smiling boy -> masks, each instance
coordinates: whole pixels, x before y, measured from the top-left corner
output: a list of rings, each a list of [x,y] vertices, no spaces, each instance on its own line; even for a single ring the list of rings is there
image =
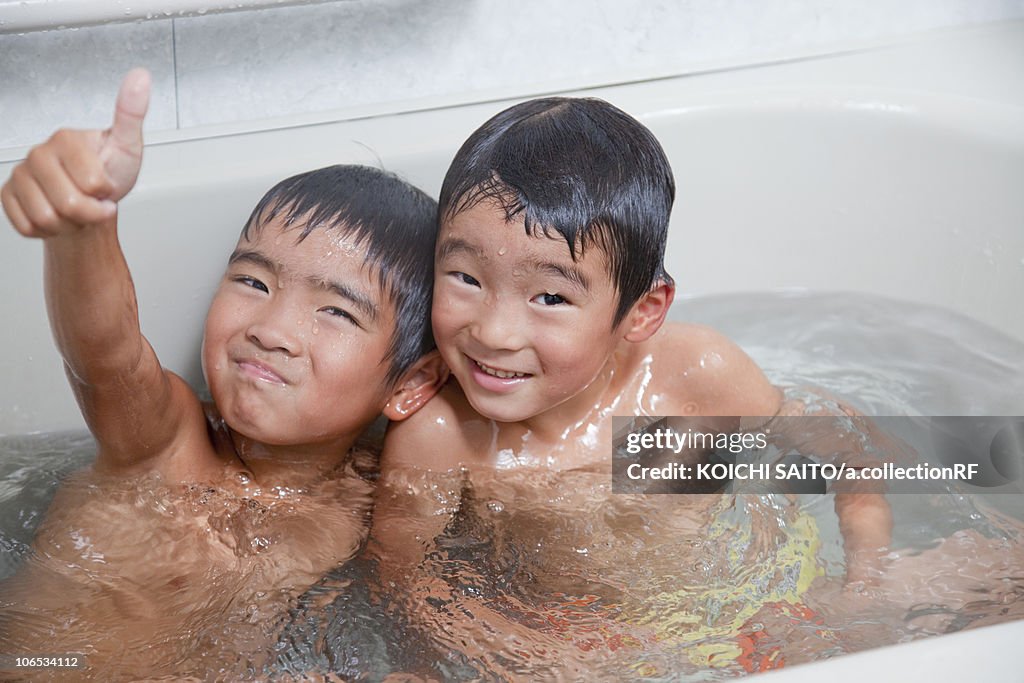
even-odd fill
[[[433,326],[440,351],[458,383],[450,383],[427,411],[389,434],[388,459],[396,463],[410,450],[397,444],[432,429],[425,457],[410,458],[407,464],[447,468],[459,464],[494,464],[498,454],[510,448],[519,457],[542,456],[560,470],[607,460],[607,440],[572,438],[610,429],[611,415],[657,414],[776,415],[782,403],[781,394],[739,348],[707,327],[662,324],[674,296],[674,284],[662,265],[675,184],[667,160],[652,133],[622,112],[597,100],[551,98],[524,103],[499,114],[470,137],[452,163],[440,196],[441,223],[436,254]],[[481,416],[494,422],[498,440],[488,448],[447,448],[449,441],[462,445],[466,435],[436,429],[432,413],[449,411],[459,418]]]
[[[775,416],[784,408],[782,394],[742,350],[714,330],[694,325],[663,323],[674,296],[674,283],[662,267],[675,186],[667,158],[651,132],[625,113],[598,99],[548,98],[521,103],[498,114],[471,135],[452,162],[441,191],[432,319],[435,339],[454,379],[422,411],[390,429],[382,458],[382,480],[389,488],[375,514],[373,537],[379,539],[383,565],[393,558],[403,558],[405,580],[415,580],[417,562],[438,551],[434,539],[466,504],[466,490],[478,501],[497,500],[503,510],[530,503],[496,494],[519,471],[594,471],[611,474],[612,415]],[[881,496],[843,494],[835,502],[846,542],[849,580],[864,579],[870,565],[859,562],[889,544],[889,510]],[[466,473],[463,490],[430,505],[402,494],[423,470]],[[503,618],[476,605],[475,620],[490,619],[495,633],[516,632],[519,651],[528,638]],[[582,524],[582,536],[564,545],[600,546],[592,517]],[[549,492],[535,489],[543,508],[580,491]],[[561,564],[555,572],[575,573],[595,557],[590,553],[573,567]],[[539,658],[555,645],[541,637],[530,651]],[[537,525],[535,543],[524,540],[522,548],[545,546],[543,525]],[[526,523],[520,514],[510,534],[522,531]],[[680,569],[694,560],[676,556]],[[621,531],[609,530],[609,548]],[[608,496],[599,485],[591,498]]]
[[[382,412],[394,421],[404,419],[433,395],[444,376],[429,333],[428,310],[436,204],[421,191],[386,173],[358,166],[333,166],[286,179],[270,190],[253,211],[230,259],[207,316],[201,361],[213,401],[204,404],[181,378],[164,368],[140,331],[132,281],[117,239],[117,203],[133,187],[142,160],[142,122],[148,103],[149,75],[140,69],[124,78],[113,126],[109,131],[61,131],[31,151],[2,189],[3,206],[16,231],[44,241],[46,295],[51,324],[71,386],[99,449],[93,467],[61,488],[34,540],[33,554],[0,594],[5,656],[82,653],[89,676],[100,680],[129,676],[192,675],[207,678],[257,674],[272,654],[268,644],[288,600],[355,553],[365,537],[373,488],[359,473],[352,449],[361,432]]]

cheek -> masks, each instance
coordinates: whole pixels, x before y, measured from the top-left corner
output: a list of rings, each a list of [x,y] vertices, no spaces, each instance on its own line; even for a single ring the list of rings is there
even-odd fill
[[[230,330],[237,327],[245,317],[246,304],[242,298],[225,293],[223,289],[218,291],[210,305],[206,321],[206,332],[209,337],[223,337],[228,335]]]
[[[607,357],[601,344],[604,340],[598,331],[593,326],[577,320],[574,324],[549,326],[544,328],[537,327],[531,338],[532,345],[538,352],[547,373],[570,378],[583,377],[591,378],[602,368]]]
[[[548,373],[570,376],[587,372],[587,368],[589,357],[580,351],[587,348],[579,345],[564,337],[547,337],[546,339],[534,339],[535,348],[543,349],[540,355]]]
[[[251,319],[251,313],[245,301],[240,297],[235,297],[219,292],[211,303],[205,322],[202,345],[202,360],[204,374],[209,382],[210,373],[218,369],[218,364],[223,362],[227,346],[231,339],[245,334],[247,329],[246,321]]]
[[[436,343],[440,346],[449,341],[464,325],[469,315],[466,305],[461,305],[453,300],[441,301],[435,299],[432,309],[431,322]]]
[[[337,330],[326,331],[321,329],[314,344],[310,348],[310,361],[317,377],[321,379],[321,385],[328,393],[361,391],[365,388],[375,388],[379,382],[378,375],[383,376],[381,369],[382,351],[366,341]]]
[[[351,342],[341,333],[336,330],[326,330],[321,328],[313,338],[308,347],[308,363],[317,376],[328,382],[335,384],[342,382],[352,354]]]
[[[204,370],[208,371],[207,364],[214,361],[217,351],[223,347],[226,335],[225,330],[227,326],[226,312],[222,302],[215,298],[208,312],[203,331],[202,352],[202,358],[204,365]]]

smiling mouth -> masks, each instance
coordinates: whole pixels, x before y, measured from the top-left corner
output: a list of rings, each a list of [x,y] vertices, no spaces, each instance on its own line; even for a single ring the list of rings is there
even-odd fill
[[[470,360],[483,372],[491,376],[503,379],[515,379],[524,378],[532,376],[530,373],[514,372],[491,367],[472,359]]]

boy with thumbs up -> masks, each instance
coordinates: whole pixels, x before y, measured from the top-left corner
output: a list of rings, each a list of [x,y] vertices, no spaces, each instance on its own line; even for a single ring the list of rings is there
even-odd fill
[[[394,421],[406,418],[434,394],[446,375],[434,349],[428,318],[437,204],[428,196],[394,176],[361,166],[333,166],[286,179],[267,192],[246,223],[212,303],[205,326],[201,360],[213,401],[205,404],[179,376],[164,368],[140,330],[132,280],[117,238],[117,204],[134,186],[143,155],[142,126],[149,98],[149,74],[136,69],[123,82],[112,127],[105,131],[60,131],[27,155],[0,192],[5,212],[19,234],[43,240],[46,298],[52,330],[71,386],[99,449],[94,465],[62,486],[38,533],[32,557],[0,591],[2,655],[17,657],[79,652],[94,677],[207,675],[224,669],[228,657],[257,673],[286,602],[356,552],[366,535],[372,488],[358,473],[352,448],[361,432],[382,412]]]

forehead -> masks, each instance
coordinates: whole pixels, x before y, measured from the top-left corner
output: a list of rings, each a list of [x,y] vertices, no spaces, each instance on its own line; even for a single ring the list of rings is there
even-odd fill
[[[356,239],[354,234],[343,226],[315,227],[303,236],[307,228],[305,221],[299,219],[286,227],[283,217],[277,216],[269,221],[256,224],[248,231],[248,238],[243,234],[239,239],[235,249],[252,249],[271,257],[281,266],[297,275],[327,275],[339,273],[354,275],[380,286],[378,271],[367,262],[367,245]]]
[[[457,251],[464,251],[481,260],[489,261],[501,256],[503,260],[519,259],[534,262],[549,262],[581,269],[593,274],[593,279],[611,282],[608,256],[600,244],[580,238],[576,240],[574,257],[565,238],[554,229],[544,231],[536,228],[528,235],[522,214],[508,221],[504,208],[494,200],[486,199],[444,220],[440,227],[437,243],[437,253],[439,257],[452,252],[453,244]]]
[[[387,326],[394,323],[395,306],[380,269],[368,259],[368,245],[344,225],[315,227],[305,235],[307,225],[302,219],[285,226],[283,217],[275,217],[269,221],[255,225],[248,231],[249,237],[240,236],[233,256],[243,253],[256,254],[257,258],[248,260],[261,262],[283,280],[301,283],[315,289],[343,292],[352,300],[363,302],[365,308],[378,311],[372,316],[382,320]]]

